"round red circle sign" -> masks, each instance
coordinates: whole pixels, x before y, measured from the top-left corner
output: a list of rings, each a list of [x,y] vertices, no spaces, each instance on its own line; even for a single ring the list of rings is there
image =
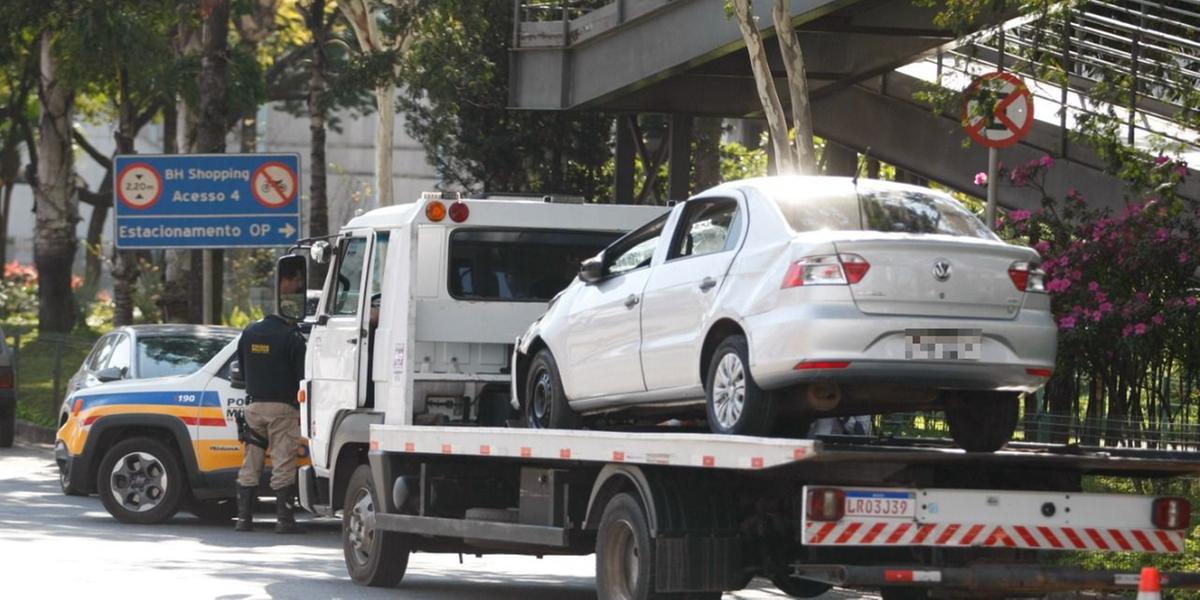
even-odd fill
[[[122,204],[132,209],[143,210],[151,208],[158,200],[163,190],[163,182],[161,176],[155,168],[146,163],[132,163],[127,166],[118,174],[116,184],[117,194]]]
[[[973,140],[987,147],[1002,148],[1014,145],[1030,131],[1034,120],[1033,96],[1022,80],[1011,73],[1003,72],[992,72],[977,77],[964,93],[961,119],[964,129]]]
[[[268,208],[280,208],[289,204],[295,198],[299,185],[297,174],[288,166],[279,162],[268,162],[259,167],[251,177],[252,190],[255,198],[259,203]]]

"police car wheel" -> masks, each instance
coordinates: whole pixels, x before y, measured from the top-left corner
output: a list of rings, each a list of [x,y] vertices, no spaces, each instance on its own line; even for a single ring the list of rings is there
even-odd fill
[[[6,448],[12,446],[15,438],[15,405],[11,403],[0,405],[0,447]]]
[[[376,528],[375,516],[382,505],[368,465],[360,465],[353,473],[349,481],[343,507],[342,537],[345,562],[349,574],[355,583],[375,587],[392,587],[398,584],[405,574],[410,553],[405,534]]]
[[[187,494],[187,486],[178,457],[167,445],[155,439],[140,437],[118,442],[106,452],[99,466],[97,477],[97,491],[106,510],[119,521],[137,524],[158,524],[170,519],[178,510]]]

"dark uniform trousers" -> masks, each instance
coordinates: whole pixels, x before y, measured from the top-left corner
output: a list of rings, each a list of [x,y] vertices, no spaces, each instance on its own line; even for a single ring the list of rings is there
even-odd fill
[[[245,410],[246,424],[260,436],[268,440],[268,450],[253,444],[245,444],[245,457],[238,476],[238,485],[245,487],[257,486],[260,480],[266,454],[269,450],[272,466],[270,486],[273,490],[280,490],[295,484],[298,454],[301,441],[298,409],[293,404],[282,402],[258,401],[250,404]]]

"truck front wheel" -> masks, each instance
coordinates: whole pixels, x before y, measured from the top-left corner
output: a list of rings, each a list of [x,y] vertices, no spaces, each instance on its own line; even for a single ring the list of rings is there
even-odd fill
[[[970,452],[994,452],[1001,449],[1011,440],[1019,418],[1019,394],[1009,392],[969,392],[960,397],[950,399],[946,407],[946,418],[951,436],[958,447]]]
[[[405,575],[410,553],[403,533],[380,530],[376,525],[376,509],[382,506],[368,465],[359,465],[349,480],[344,504],[342,537],[345,561],[348,572],[354,582],[373,587],[391,587],[397,585]]]

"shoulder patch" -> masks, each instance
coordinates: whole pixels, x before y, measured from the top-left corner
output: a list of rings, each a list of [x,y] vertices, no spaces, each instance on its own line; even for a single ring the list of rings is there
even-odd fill
[[[250,346],[251,353],[260,354],[269,354],[271,349],[269,344],[252,343]]]

